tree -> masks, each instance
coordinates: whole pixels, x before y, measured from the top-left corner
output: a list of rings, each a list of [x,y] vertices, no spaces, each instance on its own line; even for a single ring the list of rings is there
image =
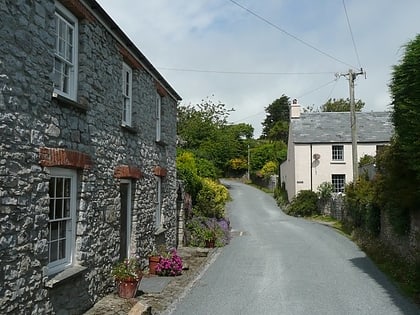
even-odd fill
[[[226,108],[225,104],[214,102],[208,98],[195,106],[190,105],[178,107],[178,125],[177,123],[178,136],[180,140],[178,150],[186,150],[192,152],[199,162],[201,158],[207,160],[212,164],[202,162],[200,163],[207,166],[204,169],[206,173],[211,174],[215,173],[211,166],[212,165],[217,168],[217,174],[225,173],[230,167],[230,160],[234,158],[245,158],[247,154],[247,144],[252,137],[254,129],[251,125],[243,123],[237,124],[228,124],[227,118],[232,110]]]
[[[390,146],[384,149],[377,155],[378,179],[378,201],[382,209],[385,209],[396,232],[400,234],[406,234],[410,228],[410,213],[420,211],[419,201],[420,197],[420,34],[405,46],[404,55],[399,64],[393,67],[392,78],[389,86],[390,88],[393,109],[392,114],[392,119],[395,129],[395,135]]]
[[[288,139],[289,115],[290,110],[289,108],[290,104],[289,97],[283,94],[279,99],[277,99],[265,109],[267,114],[265,119],[263,123],[262,122],[263,127],[261,139],[273,140],[277,141],[281,140],[287,144]]]
[[[417,178],[417,183],[416,187],[420,187],[418,184],[420,180],[420,34],[418,34],[415,39],[409,42],[405,47],[405,53],[399,65],[393,66],[393,76],[390,85],[390,89],[392,97],[392,104],[393,108],[392,119],[395,127],[396,141],[404,162],[402,166],[406,167],[413,172],[413,177]]]
[[[342,98],[338,99],[332,99],[330,98],[327,102],[320,107],[321,112],[349,112],[350,110],[350,102],[349,98],[345,99]],[[361,111],[365,104],[365,103],[358,99],[355,103],[355,110],[357,111]]]

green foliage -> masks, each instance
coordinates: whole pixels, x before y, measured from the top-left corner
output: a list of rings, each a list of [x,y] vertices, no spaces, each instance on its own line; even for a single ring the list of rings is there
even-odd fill
[[[368,165],[376,163],[375,162],[375,157],[370,155],[366,155],[366,153],[364,156],[360,158],[359,164],[359,168],[360,167]]]
[[[200,177],[216,179],[219,178],[220,172],[211,161],[204,159],[200,158],[196,160],[197,168],[197,173]]]
[[[226,245],[230,240],[230,230],[228,221],[224,219],[218,221],[213,218],[210,219],[206,217],[196,216],[188,222],[186,227],[190,234],[189,241],[189,246],[198,247],[206,247],[206,242],[210,241],[214,241],[216,246],[218,247]]]
[[[399,286],[408,296],[412,297],[417,304],[420,304],[420,253],[417,253],[413,260],[409,260],[407,257],[403,257],[385,242],[380,239],[367,234],[362,230],[355,230],[353,234],[353,238],[361,249],[369,256],[380,269],[399,285]]]
[[[284,142],[280,141],[266,142],[268,141],[259,141],[256,146],[251,149],[250,154],[250,160],[251,172],[260,171],[268,161],[273,161],[279,163],[279,164],[285,160],[287,156],[287,146]]]
[[[288,214],[295,216],[310,216],[317,213],[318,211],[317,207],[318,197],[316,193],[310,190],[301,190],[293,199],[290,204],[288,208]]]
[[[324,182],[320,184],[317,189],[317,196],[318,196],[320,200],[324,201],[329,200],[332,196],[333,191],[333,187],[332,183],[328,182]]]
[[[233,170],[247,170],[248,164],[247,159],[241,158],[234,158],[229,161],[229,167]]]
[[[400,149],[398,143],[392,141],[390,146],[384,148],[376,157],[377,167],[378,173],[376,177],[377,187],[377,201],[381,209],[385,210],[395,231],[399,235],[403,235],[408,233],[410,226],[410,212],[418,211],[419,207],[419,197],[418,186],[413,186],[413,173],[400,161],[403,161],[403,154]]]
[[[411,175],[405,179],[419,189],[420,186],[420,89],[420,33],[414,39],[406,44],[405,48],[405,52],[400,64],[394,66],[390,88],[393,108],[392,119],[394,124],[396,136],[396,143],[401,159],[405,163],[401,166],[411,171]],[[419,190],[417,190],[417,194],[419,195]]]
[[[282,141],[287,143],[288,139],[288,132],[289,114],[290,110],[289,108],[290,104],[289,97],[283,94],[279,99],[277,99],[265,109],[266,113],[266,117],[263,123],[262,122],[263,127],[261,139],[265,139],[277,141]]]
[[[278,170],[278,165],[276,162],[272,161],[269,161],[265,163],[265,164],[262,168],[260,172],[260,173],[264,178],[268,178],[269,177],[272,175],[277,174]]]
[[[219,219],[225,217],[225,206],[229,198],[229,193],[226,187],[210,179],[202,179],[202,189],[198,192],[195,206],[194,211],[197,215],[207,217],[214,217]]]
[[[227,123],[227,118],[232,110],[226,109],[225,105],[220,103],[216,103],[208,98],[195,106],[178,106],[178,119],[177,130],[180,141],[180,148],[193,152],[198,159],[204,159],[210,161],[217,170],[212,170],[209,164],[199,170],[199,174],[202,176],[210,175],[210,177],[220,176],[229,170],[229,160],[236,158],[246,158],[247,152],[247,148],[254,131],[251,125],[242,123],[233,125]]]
[[[345,189],[346,194],[345,197],[345,202],[351,222],[350,223],[353,228],[363,228],[375,235],[378,235],[380,231],[380,209],[376,201],[376,193],[375,182],[370,181],[364,177],[360,177],[357,182],[348,184]]]
[[[191,196],[194,204],[198,193],[202,187],[202,183],[201,178],[197,175],[198,171],[196,163],[194,156],[191,152],[185,152],[185,151],[178,154],[176,162],[177,168],[177,177],[184,182],[185,189]]]
[[[342,98],[338,99],[332,99],[330,98],[327,102],[320,107],[321,112],[349,112],[350,110],[350,100],[349,98],[345,99]],[[365,103],[360,100],[356,100],[358,101],[355,101],[355,110],[357,111],[361,111],[365,104]]]
[[[274,197],[276,200],[278,205],[284,207],[288,204],[288,196],[287,191],[285,186],[285,182],[281,182],[283,183],[281,185],[277,185],[274,191]]]

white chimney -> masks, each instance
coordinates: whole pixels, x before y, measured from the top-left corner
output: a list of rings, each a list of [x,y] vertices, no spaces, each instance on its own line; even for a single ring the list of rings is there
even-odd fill
[[[300,105],[298,103],[297,99],[293,99],[290,110],[290,118],[293,119],[299,119],[300,117]]]

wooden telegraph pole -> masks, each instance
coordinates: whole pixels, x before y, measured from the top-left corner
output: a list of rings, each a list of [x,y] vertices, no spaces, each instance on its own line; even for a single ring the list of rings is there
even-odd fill
[[[345,74],[340,74],[340,76],[348,76],[349,80],[350,105],[350,118],[351,128],[352,150],[352,154],[353,176],[353,182],[357,181],[358,177],[359,177],[358,166],[357,142],[357,134],[356,111],[355,107],[354,86],[354,82],[357,76],[366,73],[361,68],[359,72],[355,72],[351,69]]]

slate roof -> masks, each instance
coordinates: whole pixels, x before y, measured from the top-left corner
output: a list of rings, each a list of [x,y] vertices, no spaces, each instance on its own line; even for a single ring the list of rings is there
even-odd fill
[[[292,134],[294,143],[351,143],[350,112],[316,112],[314,113],[301,113],[300,118],[295,118],[291,120],[291,127],[290,131]],[[390,117],[390,112],[356,112],[357,138],[358,143],[368,143],[389,142],[394,130]]]

